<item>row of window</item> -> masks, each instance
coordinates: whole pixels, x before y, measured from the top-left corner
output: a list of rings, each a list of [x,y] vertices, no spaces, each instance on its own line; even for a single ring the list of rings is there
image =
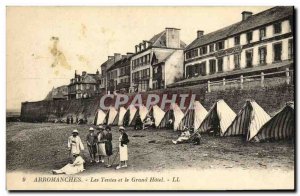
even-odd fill
[[[146,78],[150,77],[150,68],[146,68],[148,69],[145,69],[132,73],[132,76],[133,80],[138,79],[144,79],[142,78],[146,79]]]
[[[139,66],[149,64],[150,62],[150,54],[146,54],[148,55],[145,55],[136,59],[132,60],[132,69],[134,69]]]
[[[209,44],[208,46],[206,45],[199,48],[194,49],[186,52],[186,59],[188,59],[204,55],[208,53],[207,48],[208,47],[209,47],[209,51],[210,53],[216,51],[223,49],[224,49],[225,43],[224,45],[224,41],[220,41],[215,44]],[[273,24],[273,33],[274,35],[283,33],[282,32],[282,22],[278,22]],[[263,27],[259,29],[259,40],[262,40],[266,38],[266,27]],[[246,40],[247,44],[251,43],[253,39],[253,32],[251,31],[246,33]],[[234,37],[234,45],[236,46],[241,44],[240,41],[241,41],[240,36],[241,35],[238,35]],[[290,20],[289,20],[291,28],[292,26],[292,21]]]
[[[129,75],[130,73],[130,66],[126,66],[121,68],[120,69],[120,75],[119,76]]]
[[[124,78],[120,79],[120,83],[122,83],[126,84],[130,83],[130,78],[128,77],[126,78]]]
[[[203,62],[192,66],[187,66],[186,71],[186,77],[191,77],[201,75],[203,76],[207,74],[206,71],[206,61]],[[213,74],[217,72],[223,72],[223,58],[218,58],[220,59],[213,59],[209,60],[209,74]],[[278,42],[273,44],[273,62],[277,62],[282,60],[282,42]],[[258,48],[258,52],[259,64],[263,65],[267,63],[267,48],[266,46],[262,46]],[[253,49],[249,49],[245,51],[246,61],[246,67],[253,67]],[[289,39],[288,42],[288,58],[289,60],[293,58],[293,39]],[[238,54],[234,54],[234,65],[235,69],[239,69],[240,67],[241,53],[236,53]]]

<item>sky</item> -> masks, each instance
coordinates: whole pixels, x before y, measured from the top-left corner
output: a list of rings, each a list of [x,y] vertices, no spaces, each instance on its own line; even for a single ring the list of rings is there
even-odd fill
[[[173,27],[181,29],[180,34],[181,40],[188,44],[195,40],[197,30],[204,30],[204,34],[211,32],[240,21],[242,11],[250,11],[255,14],[271,7],[247,7],[242,7],[7,7],[6,20],[6,39],[7,101],[7,109],[19,110],[22,102],[43,100],[52,88],[69,84],[70,80],[74,75],[76,69],[78,74],[85,70],[89,73],[95,73],[102,63],[106,61],[109,55],[116,53],[126,54],[126,52],[134,52],[135,45],[144,40],[149,40],[152,36],[161,32],[167,27]]]

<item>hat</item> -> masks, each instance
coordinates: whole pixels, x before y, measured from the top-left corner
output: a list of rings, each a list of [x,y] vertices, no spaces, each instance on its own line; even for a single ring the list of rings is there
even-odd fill
[[[111,127],[110,126],[106,126],[105,129],[106,131],[107,129],[111,131]]]
[[[94,129],[95,128],[91,127],[90,126],[89,131],[94,131]]]
[[[98,129],[104,129],[104,128],[101,124],[100,126],[99,124]]]
[[[120,125],[119,130],[125,130],[125,129],[122,125],[121,127]]]
[[[73,133],[77,133],[78,134],[79,133],[78,130],[75,129],[71,132]]]

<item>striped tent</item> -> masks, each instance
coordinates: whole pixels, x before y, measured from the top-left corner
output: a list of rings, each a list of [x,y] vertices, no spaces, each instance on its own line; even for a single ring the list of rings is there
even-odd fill
[[[247,137],[246,140],[250,140],[252,137],[256,135],[258,131],[270,118],[270,116],[253,100],[247,100],[243,107],[238,114],[234,120],[228,128],[224,134],[224,136],[226,136],[243,135]]]
[[[100,109],[98,109],[95,116],[94,125],[99,125],[104,123],[106,115],[105,112],[104,112]]]
[[[110,106],[106,115],[106,125],[112,125],[118,113],[118,112],[114,107]]]
[[[223,99],[221,99],[216,102],[209,111],[199,128],[198,131],[203,133],[208,132],[215,129],[219,129],[220,133],[220,135],[224,135],[223,134],[232,122],[236,116],[235,112],[229,107]]]
[[[259,141],[274,140],[278,140],[294,138],[295,134],[295,124],[294,103],[292,102],[288,102],[285,107],[267,122],[263,125],[256,135],[256,136],[253,137],[252,141]]]
[[[134,118],[137,111],[136,107],[132,105],[130,105],[127,109],[127,110],[124,116],[123,125],[126,126],[130,126],[132,123]]]
[[[141,119],[142,123],[144,121],[149,111],[146,106],[142,105],[140,105],[137,110],[137,112],[136,112],[134,117],[131,122],[130,125],[134,126],[136,121],[136,119],[138,116],[139,115]]]
[[[208,112],[207,111],[201,104],[199,101],[196,101],[191,104],[189,108],[186,112],[185,115],[180,123],[178,127],[178,130],[182,130],[185,128],[183,127],[193,128],[193,130],[197,130],[200,126],[202,122],[206,116]]]
[[[157,127],[161,124],[160,123],[164,117],[165,116],[165,112],[159,107],[156,105],[155,105],[149,110],[149,114],[152,118],[153,117],[155,125],[155,127]]]
[[[169,120],[172,119],[173,123],[173,130],[176,131],[181,121],[184,116],[184,114],[181,110],[179,106],[175,103],[172,103],[170,109],[166,112],[164,117],[161,122],[159,126],[159,128],[164,128],[168,127]]]
[[[124,116],[125,116],[127,110],[123,107],[120,107],[118,111],[118,113],[113,123],[112,124],[112,125],[116,125],[121,126],[123,125]]]

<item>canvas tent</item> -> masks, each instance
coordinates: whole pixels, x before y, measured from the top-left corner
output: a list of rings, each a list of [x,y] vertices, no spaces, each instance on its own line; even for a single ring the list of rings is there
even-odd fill
[[[130,126],[136,114],[137,110],[135,106],[131,105],[127,108],[127,110],[124,116],[123,123],[124,126]]]
[[[161,124],[160,123],[164,117],[165,113],[161,108],[156,105],[155,105],[150,109],[149,114],[149,115],[153,117],[154,121],[155,127],[157,127]]]
[[[220,135],[224,135],[223,134],[232,122],[236,116],[235,112],[229,107],[223,99],[221,99],[216,102],[209,111],[200,126],[198,130],[200,133],[204,133],[209,131],[218,128],[220,132]]]
[[[146,106],[142,105],[140,105],[137,110],[130,124],[130,125],[134,126],[135,124],[136,119],[138,116],[139,114],[140,116],[142,123],[145,119],[149,111]]]
[[[104,112],[100,109],[98,109],[95,116],[94,125],[99,125],[104,123],[106,115],[105,112]]]
[[[189,108],[186,112],[178,127],[178,130],[183,130],[185,126],[186,127],[190,128],[194,128],[194,130],[197,130],[200,126],[202,122],[206,116],[208,112],[207,111],[201,104],[199,101],[196,101],[192,103]]]
[[[112,125],[118,113],[118,112],[114,107],[110,106],[107,112],[106,116],[105,120],[106,118],[106,123],[104,124],[108,125]]]
[[[120,107],[118,111],[117,115],[113,123],[112,124],[112,125],[116,125],[121,126],[123,125],[124,116],[125,116],[127,110],[123,107]]]
[[[159,126],[159,128],[166,128],[168,127],[168,123],[171,118],[173,122],[173,130],[176,131],[181,121],[184,116],[184,114],[180,108],[176,103],[172,103],[170,109],[166,112],[164,117],[161,122]]]
[[[275,140],[288,139],[293,138],[295,135],[294,107],[294,103],[292,102],[288,102],[285,107],[267,122],[261,127],[256,136],[254,136],[252,140],[255,141]]]
[[[238,114],[234,120],[228,128],[224,134],[224,136],[227,136],[242,135],[246,136],[246,140],[249,140],[255,136],[260,128],[270,119],[270,116],[253,100],[247,100],[243,107]]]

